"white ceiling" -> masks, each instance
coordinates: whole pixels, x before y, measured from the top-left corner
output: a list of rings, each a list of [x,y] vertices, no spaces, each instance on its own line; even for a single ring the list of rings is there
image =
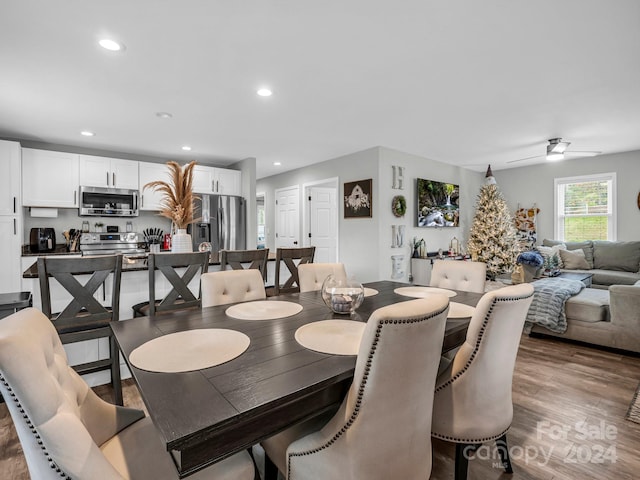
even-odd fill
[[[327,0],[319,1],[221,0],[2,0],[0,19],[0,137],[20,139],[222,165],[255,156],[258,178],[380,145],[445,162],[484,169],[489,162],[494,169],[543,162],[542,158],[507,165],[507,161],[544,153],[547,139],[560,136],[572,143],[570,150],[597,150],[606,154],[640,149],[640,2],[636,0],[481,0],[437,1]],[[126,44],[124,53],[105,52],[96,42],[106,35]],[[272,87],[273,97],[261,98],[254,93],[263,84]],[[158,111],[172,112],[170,121],[155,117]],[[92,139],[79,136],[83,128],[97,133]],[[193,146],[191,153],[180,150],[185,143]]]

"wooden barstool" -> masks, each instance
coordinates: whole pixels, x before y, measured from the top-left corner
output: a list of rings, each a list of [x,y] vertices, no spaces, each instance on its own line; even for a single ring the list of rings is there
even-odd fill
[[[122,255],[105,256],[69,258],[59,257],[39,257],[37,263],[43,313],[53,322],[62,343],[66,344],[107,337],[109,341],[109,358],[102,359],[73,366],[74,370],[80,374],[94,373],[99,371],[110,370],[115,404],[123,405],[119,358],[119,350],[108,322],[119,320],[119,308],[122,260]],[[59,313],[52,313],[50,281],[53,277],[72,297],[70,303]],[[111,301],[109,306],[104,306],[93,296],[101,285],[106,285],[109,275],[112,275]],[[87,282],[82,285],[76,278],[80,275],[91,275]]]

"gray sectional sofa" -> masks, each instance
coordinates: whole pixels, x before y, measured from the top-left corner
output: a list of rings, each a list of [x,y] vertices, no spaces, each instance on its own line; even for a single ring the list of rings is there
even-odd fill
[[[591,287],[607,289],[612,285],[632,285],[640,279],[640,241],[613,242],[604,241],[566,242],[544,239],[542,245],[549,247],[564,243],[569,251],[582,249],[590,269],[577,269],[573,270],[563,269],[563,271],[581,273],[589,273],[593,274]]]
[[[565,308],[567,319],[567,330],[563,333],[555,333],[540,326],[533,326],[531,333],[555,336],[585,342],[590,344],[640,353],[640,242],[607,242],[599,241],[587,242],[561,242],[550,240],[544,240],[542,245],[549,246],[565,243],[568,250],[584,249],[586,262],[593,268],[582,270],[564,270],[570,272],[587,272],[593,274],[592,288],[586,288],[566,301]]]
[[[563,333],[556,333],[537,325],[533,326],[531,333],[553,336],[570,339],[596,345],[640,353],[640,281],[633,285],[612,285],[608,290],[592,288],[585,288],[579,294],[568,299],[565,305],[565,311],[567,318],[567,330]]]

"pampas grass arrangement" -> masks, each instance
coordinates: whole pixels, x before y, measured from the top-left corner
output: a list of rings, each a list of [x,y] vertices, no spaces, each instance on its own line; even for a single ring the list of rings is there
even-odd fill
[[[188,225],[194,221],[194,215],[195,207],[194,202],[197,197],[193,193],[192,187],[193,181],[193,169],[197,162],[193,161],[183,167],[176,162],[170,160],[167,164],[170,173],[168,182],[159,180],[150,182],[144,185],[143,190],[149,188],[164,193],[159,214],[167,218],[171,219],[177,229],[186,229]]]

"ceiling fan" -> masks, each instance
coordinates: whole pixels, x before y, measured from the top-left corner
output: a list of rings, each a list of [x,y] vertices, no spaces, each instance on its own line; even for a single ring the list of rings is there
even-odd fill
[[[567,151],[568,148],[571,142],[563,141],[562,138],[553,138],[548,140],[548,144],[546,148],[546,155],[539,155],[513,160],[508,161],[505,163],[513,163],[536,158],[545,157],[549,161],[554,161],[563,160],[566,156],[579,157],[584,157],[595,156],[603,152],[597,151]]]

